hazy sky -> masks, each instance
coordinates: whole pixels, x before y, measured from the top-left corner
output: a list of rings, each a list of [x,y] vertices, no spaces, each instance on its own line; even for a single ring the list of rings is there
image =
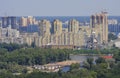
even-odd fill
[[[94,14],[106,9],[106,10],[109,14],[110,15],[117,15],[115,16],[119,15],[120,17],[120,0],[0,0],[0,16],[8,15],[19,16],[30,16],[28,15],[37,16],[91,16],[89,15]]]

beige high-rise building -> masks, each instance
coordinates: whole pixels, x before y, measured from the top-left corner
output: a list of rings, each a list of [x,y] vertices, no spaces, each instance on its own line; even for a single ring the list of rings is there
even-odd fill
[[[28,25],[27,22],[27,18],[23,17],[21,17],[20,24],[22,26],[27,26]]]
[[[102,12],[102,13],[94,15],[91,16],[91,21],[90,19],[91,23],[90,21],[91,25],[91,29],[92,27],[91,32],[94,32],[97,37],[100,36],[100,43],[103,44],[104,42],[104,44],[108,43],[108,26],[107,13],[106,12]]]
[[[27,21],[28,26],[29,25],[33,25],[33,20],[34,22],[33,17],[34,16],[28,16]]]
[[[45,20],[43,20],[39,23],[40,31],[40,35],[42,36],[46,36],[52,34],[50,33],[51,25],[50,21],[43,19]]]
[[[38,36],[40,37],[35,37],[35,44],[37,47],[41,47],[42,45],[42,36]]]
[[[68,32],[77,33],[78,33],[79,29],[79,22],[77,20],[73,19],[69,22],[68,28]]]
[[[50,35],[42,37],[42,45],[49,45],[50,43]]]
[[[51,30],[51,25],[50,21],[43,19],[45,20],[42,20],[39,24],[39,26],[40,30],[39,35],[42,36],[41,41],[41,45],[46,45],[50,44],[51,39],[51,35],[50,28]]]
[[[38,25],[38,22],[34,17],[32,21],[33,23],[33,25]]]
[[[58,35],[62,34],[62,22],[60,20],[56,19],[55,21],[54,19],[53,25],[53,29],[52,27],[54,34]]]
[[[32,17],[34,16],[29,16],[27,17],[21,17],[20,24],[22,26],[34,25],[38,25],[38,20],[37,22],[35,18]]]

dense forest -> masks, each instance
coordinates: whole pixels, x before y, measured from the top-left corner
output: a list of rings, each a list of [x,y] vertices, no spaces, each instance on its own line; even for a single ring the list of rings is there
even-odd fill
[[[92,63],[93,59],[92,58],[88,58],[83,67],[84,68],[80,68],[80,64],[73,64],[69,67],[71,68],[70,71],[66,72],[61,72],[61,71],[54,73],[50,72],[52,73],[41,72],[39,71],[35,71],[29,74],[25,73],[20,75],[12,75],[11,73],[7,72],[0,72],[0,78],[119,78],[120,76],[120,70],[119,66],[120,68],[120,64],[119,62],[115,63],[113,62],[109,62],[110,66],[110,68],[108,68],[108,63],[105,59],[101,58],[97,59],[96,61],[96,65]]]
[[[24,45],[10,44],[0,44],[0,78],[119,78],[120,76],[120,56],[120,49],[116,48],[115,47],[110,49],[96,50],[85,50],[83,49],[79,50],[57,49],[49,49],[35,48],[28,46]],[[28,73],[28,68],[27,70],[26,66],[39,65],[45,64],[48,63],[57,62],[66,60],[70,59],[69,56],[69,54],[108,54],[110,53],[114,54],[115,61],[107,60],[106,60],[102,58],[98,58],[96,61],[95,59],[96,63],[97,64],[93,64],[93,58],[88,58],[86,62],[85,61],[83,65],[80,69],[80,64],[73,64],[70,66],[70,70],[67,72],[62,72],[61,70],[58,72],[54,73],[50,72],[52,73],[41,72],[37,70],[33,70],[33,72],[32,73]],[[14,73],[23,73],[19,75],[14,75]]]
[[[0,71],[1,69],[0,73],[2,71],[14,73],[25,73],[23,72],[27,71],[26,66],[41,65],[49,63],[58,62],[66,60],[70,59],[69,58],[69,54],[70,50],[64,50],[56,49],[58,50],[52,49],[46,49],[38,48],[28,47],[24,47],[24,45],[10,44],[0,44]]]

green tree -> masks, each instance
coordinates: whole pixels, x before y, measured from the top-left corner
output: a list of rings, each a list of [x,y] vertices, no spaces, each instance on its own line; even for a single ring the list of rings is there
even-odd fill
[[[71,64],[70,66],[70,70],[79,69],[80,68],[80,64],[78,63],[74,63],[76,64]]]
[[[97,64],[102,63],[106,63],[105,59],[101,57],[97,58],[99,59],[95,59],[97,60],[95,61]]]
[[[89,63],[90,67],[91,70],[93,63],[93,58],[87,58],[87,62]]]

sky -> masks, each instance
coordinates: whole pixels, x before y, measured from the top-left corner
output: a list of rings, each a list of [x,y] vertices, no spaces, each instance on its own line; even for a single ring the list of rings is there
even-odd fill
[[[0,16],[6,16],[4,15],[11,16],[89,16],[93,14],[98,13],[102,11],[107,11],[109,15],[114,16],[120,16],[120,0],[0,0]]]

